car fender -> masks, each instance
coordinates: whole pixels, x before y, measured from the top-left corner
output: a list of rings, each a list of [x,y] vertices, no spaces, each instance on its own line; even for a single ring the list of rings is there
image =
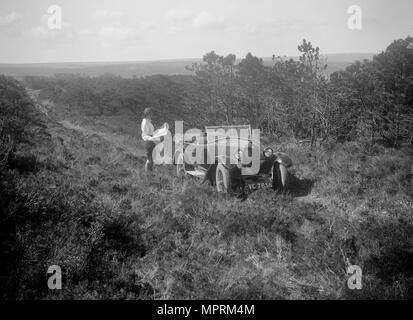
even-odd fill
[[[293,164],[292,160],[287,154],[280,152],[279,151],[276,155],[276,157],[275,161],[281,164],[287,168],[291,167]]]

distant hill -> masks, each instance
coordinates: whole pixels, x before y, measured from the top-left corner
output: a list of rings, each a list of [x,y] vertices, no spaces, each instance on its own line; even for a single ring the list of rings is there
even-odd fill
[[[174,74],[188,74],[192,73],[184,68],[195,62],[200,62],[202,59],[178,59],[174,60],[143,61],[129,62],[78,62],[56,63],[13,64],[0,64],[0,74],[8,75],[20,79],[27,75],[40,76],[53,76],[54,74],[65,73],[78,74],[90,76],[98,76],[106,74],[112,74],[128,78],[135,77],[139,77],[157,74],[173,75]],[[326,54],[328,67],[326,71],[327,74],[343,69],[350,64],[357,60],[371,59],[374,54],[366,53],[351,53],[347,54]],[[266,57],[262,59],[267,66],[273,64],[271,57]]]

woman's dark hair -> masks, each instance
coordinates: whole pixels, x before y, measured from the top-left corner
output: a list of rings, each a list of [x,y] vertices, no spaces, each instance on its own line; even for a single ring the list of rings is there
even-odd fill
[[[152,109],[150,108],[145,108],[143,113],[145,118],[146,117],[149,115],[152,115]]]

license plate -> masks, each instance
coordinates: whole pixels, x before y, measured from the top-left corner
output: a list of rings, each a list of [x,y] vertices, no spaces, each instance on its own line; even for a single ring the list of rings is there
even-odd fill
[[[270,182],[266,182],[264,183],[257,183],[249,184],[248,187],[250,190],[255,190],[264,188],[272,186]]]

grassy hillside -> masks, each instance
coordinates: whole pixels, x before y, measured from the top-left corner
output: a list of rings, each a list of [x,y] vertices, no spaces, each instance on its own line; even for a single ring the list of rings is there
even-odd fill
[[[214,299],[286,299],[413,298],[413,182],[412,152],[375,146],[359,141],[315,149],[295,141],[270,141],[270,145],[291,155],[295,164],[291,172],[292,186],[289,195],[277,195],[269,190],[254,191],[245,201],[217,193],[212,186],[201,185],[199,180],[176,178],[173,167],[159,165],[152,176],[144,175],[141,143],[138,138],[135,119],[125,113],[109,116],[91,115],[49,100],[40,99],[37,91],[29,90],[30,97],[14,80],[1,78],[1,97],[6,97],[12,91],[18,94],[18,99],[14,99],[16,108],[29,108],[35,121],[23,127],[29,141],[20,141],[8,159],[1,167],[1,260],[2,298],[55,299]],[[46,286],[46,269],[54,263],[63,268],[63,290],[51,293]],[[352,291],[347,288],[347,264],[357,264],[363,269],[363,290]],[[2,116],[11,117],[2,101]]]

